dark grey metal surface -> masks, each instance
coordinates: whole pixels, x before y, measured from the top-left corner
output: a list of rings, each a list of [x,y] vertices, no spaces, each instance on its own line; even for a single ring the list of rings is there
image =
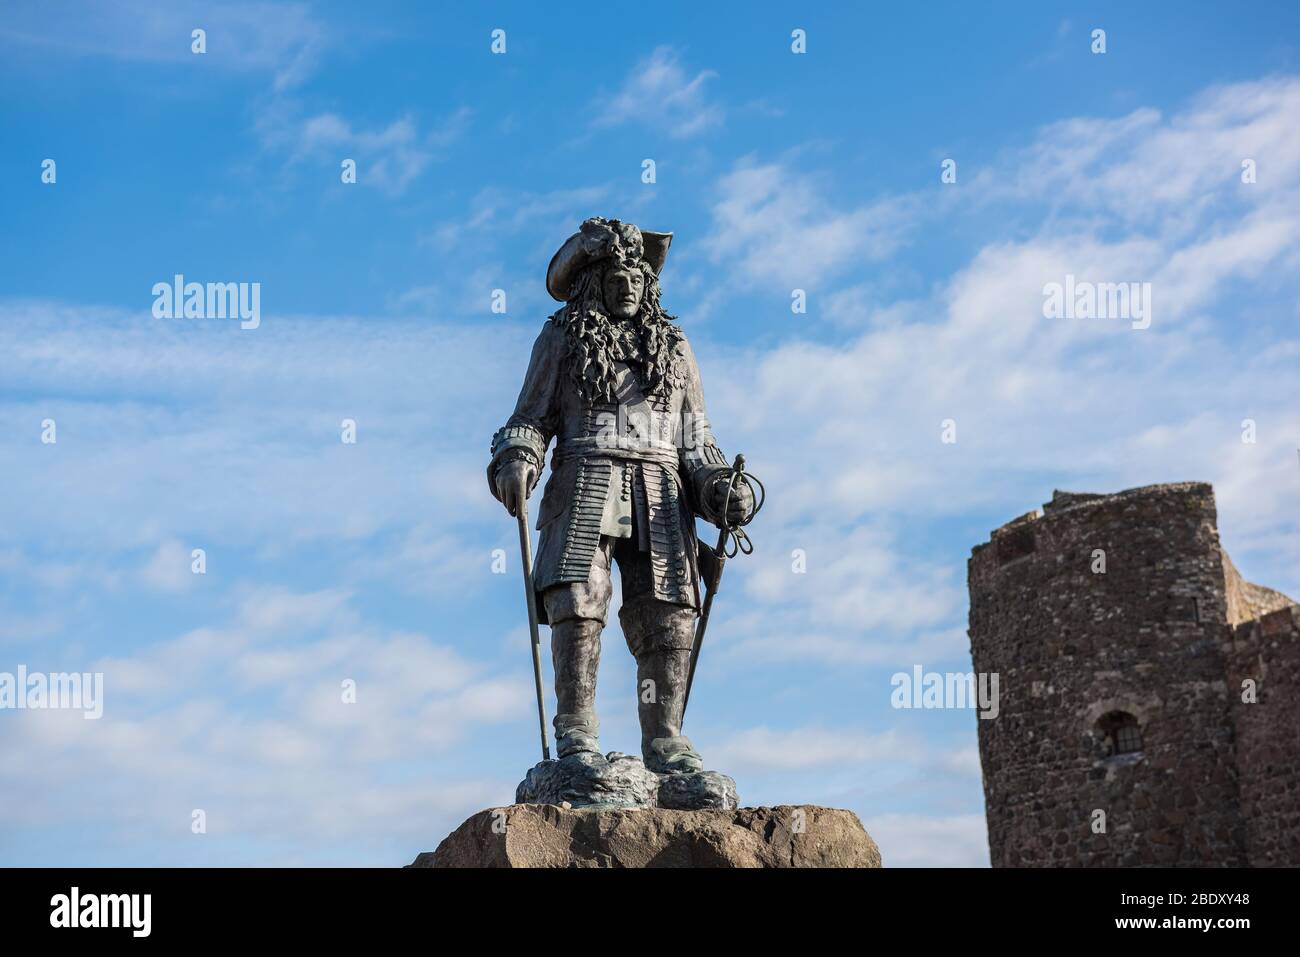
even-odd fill
[[[561,246],[548,269],[547,289],[565,303],[546,322],[536,340],[513,413],[493,438],[487,476],[492,493],[520,518],[543,469],[546,449],[555,444],[538,514],[539,543],[531,570],[530,629],[538,662],[536,623],[551,624],[558,710],[555,718],[557,762],[544,763],[546,775],[592,776],[597,791],[611,771],[601,764],[594,701],[600,642],[612,594],[611,570],[617,564],[622,584],[621,626],[637,664],[642,757],[646,771],[683,777],[669,791],[682,806],[703,807],[725,802],[726,786],[710,775],[681,728],[690,680],[701,599],[700,550],[694,525],[697,516],[725,528],[720,543],[745,540],[738,528],[756,512],[754,494],[745,479],[739,480],[716,444],[707,415],[699,369],[685,335],[660,305],[659,279],[672,234],[643,232],[630,223],[592,218]],[[526,562],[531,544],[524,528],[520,539]],[[548,785],[538,793],[560,793]]]

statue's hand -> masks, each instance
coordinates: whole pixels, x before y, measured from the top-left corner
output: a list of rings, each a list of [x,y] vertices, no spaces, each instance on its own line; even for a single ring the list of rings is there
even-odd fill
[[[736,525],[749,516],[754,504],[754,494],[743,476],[737,480],[728,502],[727,495],[730,471],[716,477],[710,486],[710,501],[711,511],[714,516],[722,516],[724,505],[726,509],[725,521],[730,525]]]
[[[496,481],[498,496],[511,516],[516,516],[527,500],[537,476],[537,468],[531,461],[520,458],[505,463],[497,470]]]

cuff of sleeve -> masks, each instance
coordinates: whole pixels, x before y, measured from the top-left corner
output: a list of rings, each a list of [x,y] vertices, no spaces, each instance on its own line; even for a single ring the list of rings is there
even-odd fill
[[[515,425],[502,428],[494,435],[491,448],[492,456],[486,471],[489,488],[494,497],[499,497],[496,485],[496,476],[500,467],[509,462],[520,459],[527,459],[534,465],[535,471],[533,482],[534,486],[541,471],[545,447],[545,436],[538,430],[528,425]]]
[[[536,460],[541,461],[547,444],[546,437],[538,428],[524,424],[517,424],[500,428],[493,437],[491,449],[491,453],[494,459],[504,451],[514,448],[524,448],[531,452]]]

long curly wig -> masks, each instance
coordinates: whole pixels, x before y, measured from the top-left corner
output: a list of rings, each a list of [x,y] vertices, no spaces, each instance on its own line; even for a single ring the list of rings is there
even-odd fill
[[[646,396],[665,393],[681,383],[684,377],[674,346],[685,337],[673,318],[661,309],[659,281],[649,265],[640,259],[623,263],[613,259],[604,259],[588,266],[575,277],[569,300],[551,317],[565,332],[569,347],[565,365],[567,374],[587,401],[615,401],[616,361],[626,362],[634,371]],[[611,319],[606,310],[603,291],[606,274],[611,268],[639,268],[644,277],[644,292],[637,315],[627,323]]]

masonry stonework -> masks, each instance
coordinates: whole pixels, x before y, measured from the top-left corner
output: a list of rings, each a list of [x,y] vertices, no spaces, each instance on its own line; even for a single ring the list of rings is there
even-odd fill
[[[990,542],[974,547],[969,564],[971,650],[975,672],[1000,675],[999,717],[977,722],[993,866],[1231,866],[1300,864],[1300,610],[1285,595],[1242,581],[1219,544],[1213,489],[1205,483],[1176,483],[1104,495],[1056,492],[1051,502],[993,532]]]

